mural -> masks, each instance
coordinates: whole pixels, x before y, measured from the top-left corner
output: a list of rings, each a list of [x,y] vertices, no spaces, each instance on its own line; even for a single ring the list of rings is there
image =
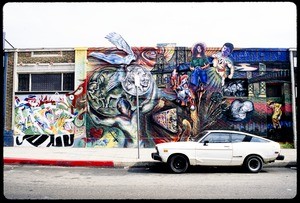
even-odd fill
[[[133,51],[119,34],[114,33],[110,33],[107,37],[117,48],[124,51],[127,55],[123,57],[122,54],[111,53],[107,55],[96,52],[90,52],[89,57],[95,58],[101,62],[106,61],[103,65],[91,65],[88,80],[88,99],[89,119],[90,130],[87,137],[95,137],[93,130],[101,133],[98,140],[91,139],[88,143],[89,146],[135,147],[139,144],[144,147],[143,139],[137,144],[137,109],[136,96],[139,96],[139,105],[141,114],[148,112],[153,108],[155,100],[158,94],[156,84],[150,71],[152,67],[150,65],[150,57],[143,56],[149,56],[149,52],[145,53],[141,51],[142,55],[136,57]],[[137,59],[144,61],[148,66],[142,66],[131,62]],[[138,84],[136,84],[136,78],[138,78]],[[153,53],[150,55],[153,57]]]
[[[20,95],[15,98],[15,146],[51,147],[146,147],[154,147],[156,143],[175,141],[183,141],[190,140],[203,130],[208,129],[230,129],[255,133],[261,136],[284,141],[291,138],[282,136],[281,131],[292,132],[291,103],[281,101],[290,99],[279,96],[270,98],[266,98],[266,83],[269,79],[268,72],[274,72],[274,66],[265,67],[261,62],[246,63],[234,54],[234,44],[227,42],[219,49],[208,49],[204,42],[195,43],[189,50],[173,46],[163,45],[156,47],[130,47],[121,35],[113,32],[105,37],[116,47],[104,48],[89,48],[80,59],[80,79],[76,78],[78,83],[75,91],[60,95],[43,94],[39,95]],[[139,116],[140,132],[137,132],[138,116]],[[276,81],[283,78],[279,75]]]
[[[223,115],[227,115],[228,120],[232,117],[239,117],[246,118],[245,114],[249,111],[254,111],[253,103],[251,109],[246,109],[248,100],[245,103],[245,107],[237,107],[237,101],[231,105],[223,97],[222,88],[225,84],[225,79],[227,75],[226,67],[230,67],[231,74],[228,73],[230,80],[233,76],[233,63],[229,56],[233,48],[232,43],[225,43],[222,50],[209,58],[205,53],[206,49],[205,43],[196,43],[191,50],[191,61],[170,66],[171,74],[163,74],[162,78],[167,78],[164,86],[158,89],[155,79],[160,76],[154,73],[156,63],[148,63],[148,67],[137,64],[135,60],[144,58],[143,49],[136,53],[128,45],[120,35],[115,33],[111,33],[106,37],[120,50],[111,50],[105,53],[92,51],[87,55],[90,63],[88,82],[88,100],[89,124],[88,146],[94,146],[134,147],[138,144],[143,147],[152,147],[157,143],[161,142],[187,140],[196,135],[202,130],[216,124]],[[137,143],[136,97],[137,91],[141,102],[141,114],[142,130],[141,142]],[[166,52],[160,47],[152,51],[153,60],[158,60],[158,56],[161,55],[168,60],[169,64],[176,64],[174,52]],[[225,86],[236,96],[246,94],[242,88],[246,85],[241,81],[235,81],[238,90],[234,90],[233,84]],[[134,85],[136,76],[141,79],[138,88]],[[219,70],[221,66],[225,70],[221,78]],[[213,60],[217,61],[218,66],[213,66]],[[110,145],[112,139],[115,144]],[[236,108],[240,108],[240,111],[234,110]],[[98,139],[90,139],[98,136]],[[153,64],[152,68],[149,64]]]
[[[122,37],[122,36],[114,32],[109,34],[106,37],[109,41],[115,45],[118,49],[122,50],[128,54],[125,56],[123,56],[116,54],[111,53],[106,55],[107,54],[97,52],[93,52],[88,55],[96,58],[100,60],[103,60],[111,64],[125,65],[129,65],[133,60],[136,60],[136,58],[131,48],[127,43]]]
[[[282,109],[281,111],[282,104],[274,102],[269,100],[267,103],[270,108],[271,108],[273,112],[272,116],[272,120],[273,128],[276,129],[280,129],[281,127],[280,121],[282,114]]]
[[[15,99],[15,123],[14,127],[15,137],[15,146],[47,146],[45,147],[54,146],[60,146],[69,147],[73,145],[74,139],[74,120],[76,116],[72,114],[69,110],[69,106],[64,96],[56,95],[39,95],[39,98],[37,95],[21,96],[17,96]]]
[[[233,62],[230,58],[229,56],[232,52],[234,47],[233,44],[229,43],[225,43],[222,47],[221,52],[214,54],[211,56],[215,59],[213,59],[213,66],[218,74],[219,74],[222,80],[221,82],[223,87],[225,83],[225,79],[228,77],[230,80],[233,76],[234,72],[234,67]],[[230,69],[230,74],[226,73],[226,68]]]

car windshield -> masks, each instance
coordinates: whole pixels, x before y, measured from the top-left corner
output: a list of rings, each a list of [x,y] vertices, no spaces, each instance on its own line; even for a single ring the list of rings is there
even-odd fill
[[[194,137],[193,140],[195,142],[197,142],[204,136],[208,133],[207,131],[203,131],[201,132]]]

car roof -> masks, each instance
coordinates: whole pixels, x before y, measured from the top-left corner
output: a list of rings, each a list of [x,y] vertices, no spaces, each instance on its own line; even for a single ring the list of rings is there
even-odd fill
[[[262,139],[269,141],[273,141],[269,139],[258,135],[247,132],[234,130],[216,130],[212,129],[210,130],[205,130],[202,132],[219,132],[230,133],[234,133],[243,134],[249,136],[250,136]]]
[[[210,129],[212,130],[204,130],[204,132],[217,132],[232,133],[236,133],[243,134],[251,136],[255,136],[259,137],[263,138],[262,137],[251,133],[241,131],[231,130],[216,130]]]

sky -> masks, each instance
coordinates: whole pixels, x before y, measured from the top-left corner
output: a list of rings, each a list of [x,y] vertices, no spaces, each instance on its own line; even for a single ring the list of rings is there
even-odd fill
[[[115,32],[121,35],[131,47],[140,47],[155,46],[161,43],[174,43],[178,46],[189,47],[198,42],[203,42],[209,47],[220,47],[226,42],[231,42],[235,47],[244,48],[297,48],[297,6],[292,2],[190,2],[172,3],[142,2],[119,3],[107,2],[101,3],[75,2],[71,3],[67,2],[46,3],[8,2],[2,6],[3,20],[3,32],[6,40],[4,48],[63,48],[86,47],[114,47],[105,37],[108,33]]]

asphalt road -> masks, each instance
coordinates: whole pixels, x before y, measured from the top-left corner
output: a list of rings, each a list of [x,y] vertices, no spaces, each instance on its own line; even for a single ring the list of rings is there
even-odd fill
[[[264,168],[261,172],[256,174],[246,173],[237,168],[231,167],[223,167],[219,168],[211,167],[194,167],[188,172],[184,174],[173,174],[167,171],[163,166],[159,164],[149,168],[129,168],[131,167],[117,168],[77,167],[43,166],[27,165],[4,165],[3,185],[4,197],[8,199],[111,199],[219,199],[293,199],[297,193],[297,168],[276,167]]]

